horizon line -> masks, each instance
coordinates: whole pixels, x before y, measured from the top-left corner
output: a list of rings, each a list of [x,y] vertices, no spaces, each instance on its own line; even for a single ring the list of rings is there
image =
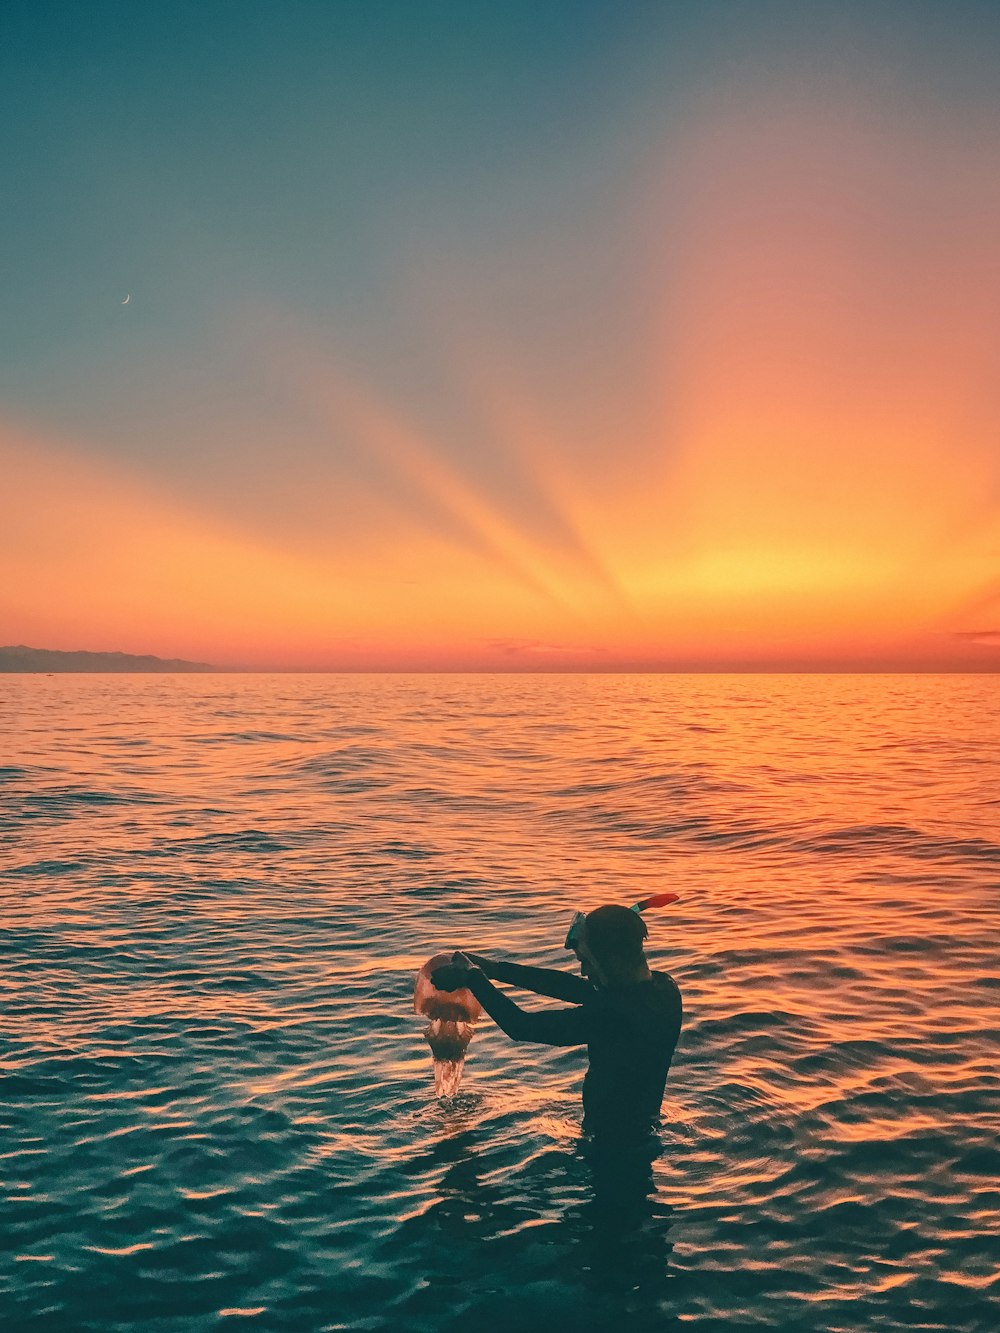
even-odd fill
[[[37,668],[6,670],[0,665],[0,675],[108,675],[182,675],[186,676],[223,675],[556,675],[564,676],[591,675],[836,675],[886,674],[893,675],[975,675],[1000,673],[1000,663],[977,666],[917,665],[825,665],[725,666],[634,666],[579,668],[549,667],[332,667],[300,668],[296,667],[230,666],[199,665],[197,670],[173,669],[136,669]]]

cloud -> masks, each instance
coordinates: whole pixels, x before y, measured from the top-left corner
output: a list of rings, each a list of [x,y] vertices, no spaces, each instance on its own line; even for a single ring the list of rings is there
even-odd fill
[[[952,633],[951,637],[963,642],[990,647],[1000,647],[1000,629],[983,629],[979,630],[957,631]]]
[[[500,638],[487,640],[487,646],[494,651],[510,657],[521,657],[559,655],[579,657],[607,653],[607,648],[589,645],[581,647],[563,644],[555,644],[536,639]]]

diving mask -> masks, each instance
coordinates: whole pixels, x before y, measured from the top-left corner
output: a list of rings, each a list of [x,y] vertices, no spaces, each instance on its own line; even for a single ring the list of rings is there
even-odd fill
[[[580,911],[576,911],[573,916],[570,926],[565,939],[564,947],[577,952],[582,933],[583,926],[586,919],[586,914]]]

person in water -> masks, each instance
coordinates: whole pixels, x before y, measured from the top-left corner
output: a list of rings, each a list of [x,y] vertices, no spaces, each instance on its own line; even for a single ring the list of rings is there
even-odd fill
[[[589,1063],[583,1086],[584,1130],[593,1133],[649,1130],[657,1123],[667,1076],[682,1024],[682,1003],[679,989],[669,974],[651,971],[643,950],[648,928],[637,911],[610,904],[598,908],[575,922],[568,941],[580,960],[582,976],[491,959],[462,951],[432,973],[431,981],[440,990],[468,989],[505,1033],[514,1040],[561,1046],[587,1046]],[[526,1012],[491,983],[496,980],[570,1003],[571,1007]]]

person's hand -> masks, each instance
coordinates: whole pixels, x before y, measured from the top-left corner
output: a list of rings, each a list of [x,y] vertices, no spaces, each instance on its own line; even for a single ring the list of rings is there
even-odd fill
[[[431,974],[430,979],[435,988],[444,991],[454,991],[465,987],[469,984],[470,974],[476,970],[471,961],[460,950],[452,954],[452,961],[435,969]]]

